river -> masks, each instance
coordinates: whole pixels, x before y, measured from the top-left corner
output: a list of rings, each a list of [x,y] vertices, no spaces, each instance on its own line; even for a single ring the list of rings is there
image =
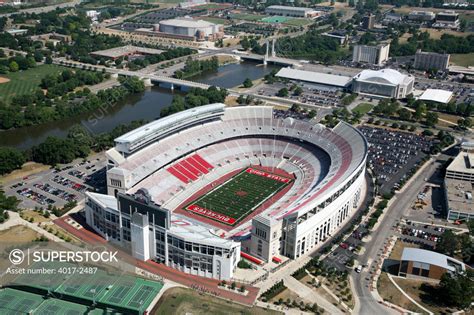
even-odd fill
[[[93,134],[108,132],[118,125],[129,123],[134,120],[153,120],[159,118],[159,114],[162,108],[170,105],[173,98],[173,94],[186,92],[174,91],[167,89],[154,86],[142,93],[129,96],[124,100],[110,107],[102,109],[76,117],[34,126],[5,131],[0,131],[0,146],[4,146],[15,147],[19,149],[27,149],[42,142],[49,136],[65,137],[70,127],[76,124],[81,124]],[[192,80],[225,88],[231,88],[240,85],[247,78],[254,80],[262,77],[277,68],[274,66],[263,66],[259,64],[251,62],[243,62],[236,64],[230,64],[220,67],[216,73],[205,73],[192,78]]]

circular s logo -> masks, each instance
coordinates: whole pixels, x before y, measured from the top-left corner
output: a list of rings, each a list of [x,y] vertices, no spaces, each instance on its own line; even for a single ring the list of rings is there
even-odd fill
[[[21,264],[24,261],[25,255],[22,250],[18,249],[13,249],[10,253],[9,255],[9,259],[12,264],[17,265]]]

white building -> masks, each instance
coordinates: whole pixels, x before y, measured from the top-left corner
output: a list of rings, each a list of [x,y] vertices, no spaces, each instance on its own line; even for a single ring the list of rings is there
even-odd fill
[[[367,152],[367,142],[361,133],[351,125],[341,122],[332,129],[312,121],[292,118],[267,106],[251,106],[227,107],[223,104],[212,104],[195,108],[165,117],[129,132],[115,140],[115,147],[107,151],[107,184],[109,196],[88,193],[85,211],[88,223],[103,237],[129,250],[138,260],[152,259],[184,272],[219,279],[230,279],[240,258],[241,244],[234,239],[245,240],[247,253],[265,261],[277,260],[279,255],[294,259],[319,247],[351,218],[363,198]],[[249,209],[250,214],[234,222],[227,215],[203,208],[189,210],[189,198],[217,181],[252,167],[281,172],[292,177],[292,184],[271,197],[271,203],[262,208]]]
[[[441,54],[430,52],[423,52],[420,50],[418,50],[415,55],[414,68],[421,70],[431,70],[433,69],[445,71],[449,66],[450,54]]]
[[[474,202],[473,198],[474,188],[474,142],[463,142],[459,153],[455,159],[447,166],[444,184],[446,200],[446,205],[448,212],[447,220],[469,220],[474,219]]]
[[[282,78],[316,84],[320,85],[324,85],[334,87],[340,89],[344,89],[348,88],[351,83],[352,79],[350,76],[337,75],[311,71],[302,70],[290,68],[281,68],[275,76]]]
[[[271,15],[287,16],[292,17],[309,17],[311,18],[319,16],[321,13],[321,11],[317,11],[311,8],[301,7],[296,7],[277,5],[273,5],[271,6],[270,6],[265,9],[265,13]]]
[[[458,13],[454,11],[450,10],[448,11],[440,12],[436,14],[436,20],[434,24],[432,25],[434,28],[453,29],[458,29],[460,25],[459,17],[459,13]]]
[[[155,25],[154,30],[161,33],[173,35],[180,37],[194,38],[198,40],[203,40],[207,39],[212,40],[223,37],[223,26],[202,20],[196,20],[189,18],[183,17],[185,18],[178,18],[160,21],[158,25]]]
[[[429,22],[434,20],[436,16],[434,12],[430,11],[411,11],[408,15],[408,19],[412,21],[425,22]]]
[[[382,65],[388,60],[389,56],[390,44],[382,44],[375,46],[359,45],[355,45],[353,49],[352,60],[354,62],[366,63],[378,65]]]
[[[353,78],[352,87],[353,92],[361,94],[400,99],[404,98],[413,92],[414,77],[410,75],[406,75],[392,69],[383,69],[378,71],[370,70],[364,70]]]

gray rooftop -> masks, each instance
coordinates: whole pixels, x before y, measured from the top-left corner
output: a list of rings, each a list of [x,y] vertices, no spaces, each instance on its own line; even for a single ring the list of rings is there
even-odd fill
[[[456,269],[453,265],[455,264],[460,266],[464,271],[464,263],[461,262],[455,259],[445,255],[432,251],[416,248],[404,248],[401,259],[403,261],[414,261],[427,264],[434,265],[444,268],[451,271],[456,271]]]
[[[289,79],[298,80],[314,83],[329,85],[333,86],[344,87],[348,86],[352,79],[351,77],[347,76],[337,75],[324,73],[293,69],[291,68],[282,68],[276,75],[277,77],[281,77]]]

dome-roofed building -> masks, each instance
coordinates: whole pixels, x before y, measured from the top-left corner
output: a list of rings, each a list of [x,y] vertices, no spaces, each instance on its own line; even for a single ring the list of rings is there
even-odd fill
[[[404,74],[392,69],[383,69],[378,71],[370,70],[364,70],[353,78],[353,92],[361,94],[374,95],[372,96],[395,98],[399,99],[404,98],[413,91],[414,80],[413,76]]]

